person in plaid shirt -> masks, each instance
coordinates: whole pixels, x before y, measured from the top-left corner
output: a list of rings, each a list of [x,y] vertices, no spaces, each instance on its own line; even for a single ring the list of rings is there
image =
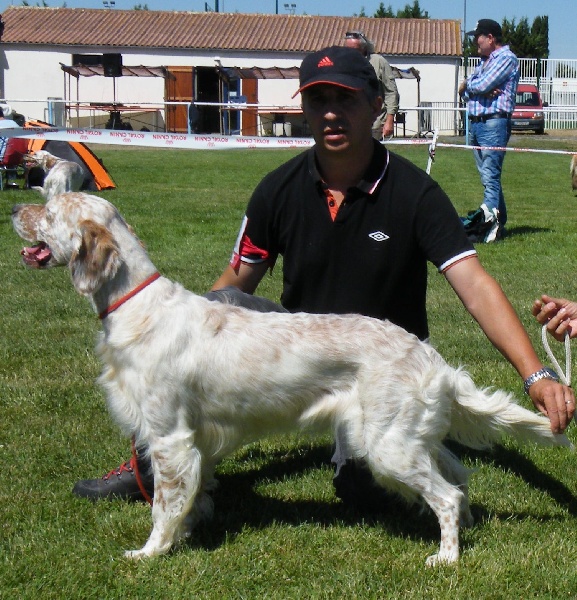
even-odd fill
[[[517,57],[503,41],[502,27],[492,19],[483,19],[477,22],[476,28],[466,34],[474,37],[481,60],[479,64],[470,77],[462,82],[459,88],[459,92],[467,104],[467,111],[469,122],[469,144],[484,148],[474,150],[475,161],[484,187],[484,197],[481,205],[487,226],[484,242],[489,243],[501,238],[504,232],[504,226],[507,220],[507,213],[501,181],[501,175],[505,151],[489,148],[506,148],[511,134],[511,115],[514,109],[517,86],[519,79],[519,67]]]

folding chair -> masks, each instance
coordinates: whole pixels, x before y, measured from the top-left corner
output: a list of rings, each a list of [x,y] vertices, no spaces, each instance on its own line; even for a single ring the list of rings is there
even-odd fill
[[[16,188],[27,187],[27,169],[24,160],[25,155],[28,153],[28,146],[29,140],[20,138],[9,138],[6,142],[6,148],[0,164],[0,191],[10,188]],[[19,178],[23,180],[24,185],[20,186],[18,182]]]

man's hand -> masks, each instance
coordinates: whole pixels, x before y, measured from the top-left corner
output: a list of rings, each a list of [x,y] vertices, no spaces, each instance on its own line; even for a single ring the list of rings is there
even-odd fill
[[[383,131],[382,133],[384,138],[387,138],[393,135],[394,131],[394,115],[392,114],[387,114],[383,127]]]
[[[570,338],[577,337],[577,303],[563,298],[554,298],[547,295],[542,295],[540,299],[535,300],[532,307],[532,314],[541,325],[546,325],[547,330],[557,341],[563,341],[567,332]]]
[[[549,418],[551,426],[551,430],[555,433],[563,433],[573,417],[575,410],[575,398],[573,390],[566,386],[549,379],[541,379],[533,384],[529,389],[529,393],[535,407],[543,414]]]

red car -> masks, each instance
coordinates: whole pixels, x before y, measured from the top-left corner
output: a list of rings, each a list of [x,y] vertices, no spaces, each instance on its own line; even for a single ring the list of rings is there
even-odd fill
[[[545,127],[545,115],[543,109],[544,106],[537,86],[530,84],[519,84],[517,89],[515,110],[512,115],[512,129],[518,131],[531,130],[538,134],[543,134]]]

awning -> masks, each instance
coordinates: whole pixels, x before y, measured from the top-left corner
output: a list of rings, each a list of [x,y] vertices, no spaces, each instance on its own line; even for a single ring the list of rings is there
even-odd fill
[[[126,66],[122,65],[122,76],[149,77],[159,77],[175,79],[174,75],[171,74],[167,68],[162,66],[158,67],[136,66]],[[104,76],[104,69],[102,65],[82,65],[68,66],[60,63],[62,71],[78,79],[80,77]]]
[[[295,66],[286,68],[274,67],[265,68],[257,67],[246,68],[232,67],[223,67],[218,69],[222,72],[230,79],[238,78],[239,79],[298,79],[299,75],[299,68]]]
[[[401,69],[395,66],[391,66],[393,72],[396,79],[415,79],[420,83],[420,72],[416,69],[412,67],[407,69]]]
[[[235,67],[218,67],[216,68],[229,79],[237,78],[240,79],[297,79],[299,76],[299,66],[285,68],[275,67],[264,68],[258,67],[245,68]],[[420,74],[418,70],[413,67],[407,69],[403,69],[393,66],[391,67],[396,79],[415,79],[420,82]]]

